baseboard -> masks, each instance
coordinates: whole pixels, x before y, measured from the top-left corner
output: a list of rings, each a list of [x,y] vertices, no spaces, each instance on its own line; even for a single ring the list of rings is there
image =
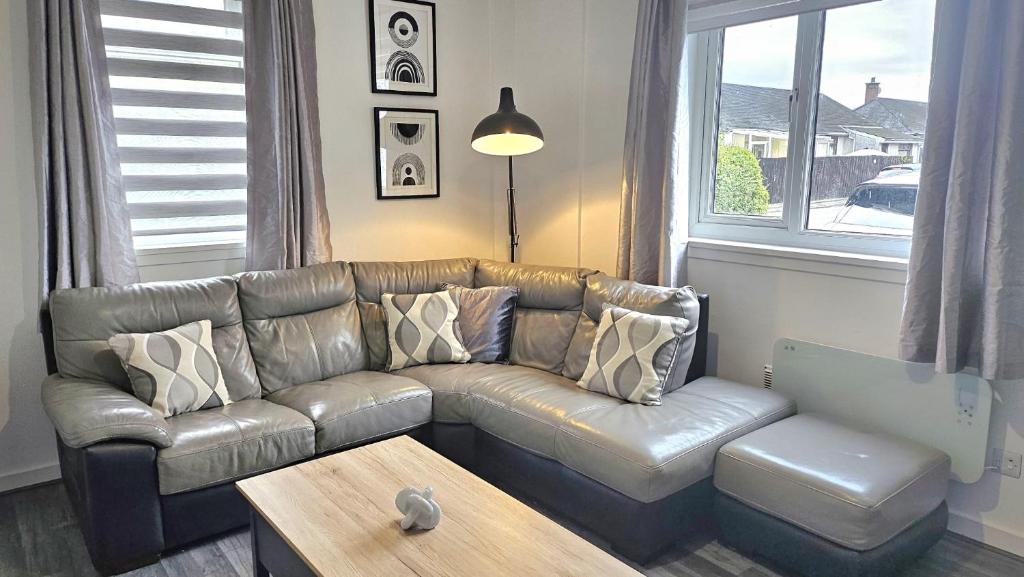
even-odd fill
[[[948,529],[953,532],[992,547],[1024,557],[1024,535],[992,524],[985,524],[981,520],[962,514],[950,511]]]
[[[59,464],[55,462],[51,464],[19,471],[0,474],[0,494],[38,484],[52,481],[60,478],[60,471]]]

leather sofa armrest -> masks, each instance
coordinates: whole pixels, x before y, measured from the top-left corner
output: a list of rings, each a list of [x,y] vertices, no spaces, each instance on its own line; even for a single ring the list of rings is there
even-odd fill
[[[63,441],[69,447],[80,448],[111,439],[135,440],[150,443],[160,448],[167,448],[173,443],[167,423],[161,414],[132,395],[108,383],[81,379],[69,379],[50,374],[44,381],[42,387],[42,399],[45,410]]]

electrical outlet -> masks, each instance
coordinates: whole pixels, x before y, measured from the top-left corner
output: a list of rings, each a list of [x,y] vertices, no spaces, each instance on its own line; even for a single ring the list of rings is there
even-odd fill
[[[1020,454],[1006,451],[1000,448],[994,448],[992,451],[992,465],[993,469],[1003,475],[1015,478],[1021,478],[1022,470],[1022,455]]]

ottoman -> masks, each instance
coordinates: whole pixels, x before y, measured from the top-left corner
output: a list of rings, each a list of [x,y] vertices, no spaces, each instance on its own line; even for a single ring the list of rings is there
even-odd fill
[[[945,532],[947,517],[945,498],[951,462],[945,453],[906,439],[858,431],[811,415],[801,414],[772,424],[725,444],[719,451],[714,471],[715,513],[723,542],[743,552],[759,555],[781,566],[809,576],[827,575],[840,577],[893,575],[929,549]]]

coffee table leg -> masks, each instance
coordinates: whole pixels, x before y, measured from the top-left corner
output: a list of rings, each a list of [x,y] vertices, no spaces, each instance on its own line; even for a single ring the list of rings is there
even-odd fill
[[[260,560],[260,549],[259,544],[256,517],[257,513],[254,511],[250,511],[250,521],[251,541],[253,572],[253,577],[270,577],[270,573]]]

